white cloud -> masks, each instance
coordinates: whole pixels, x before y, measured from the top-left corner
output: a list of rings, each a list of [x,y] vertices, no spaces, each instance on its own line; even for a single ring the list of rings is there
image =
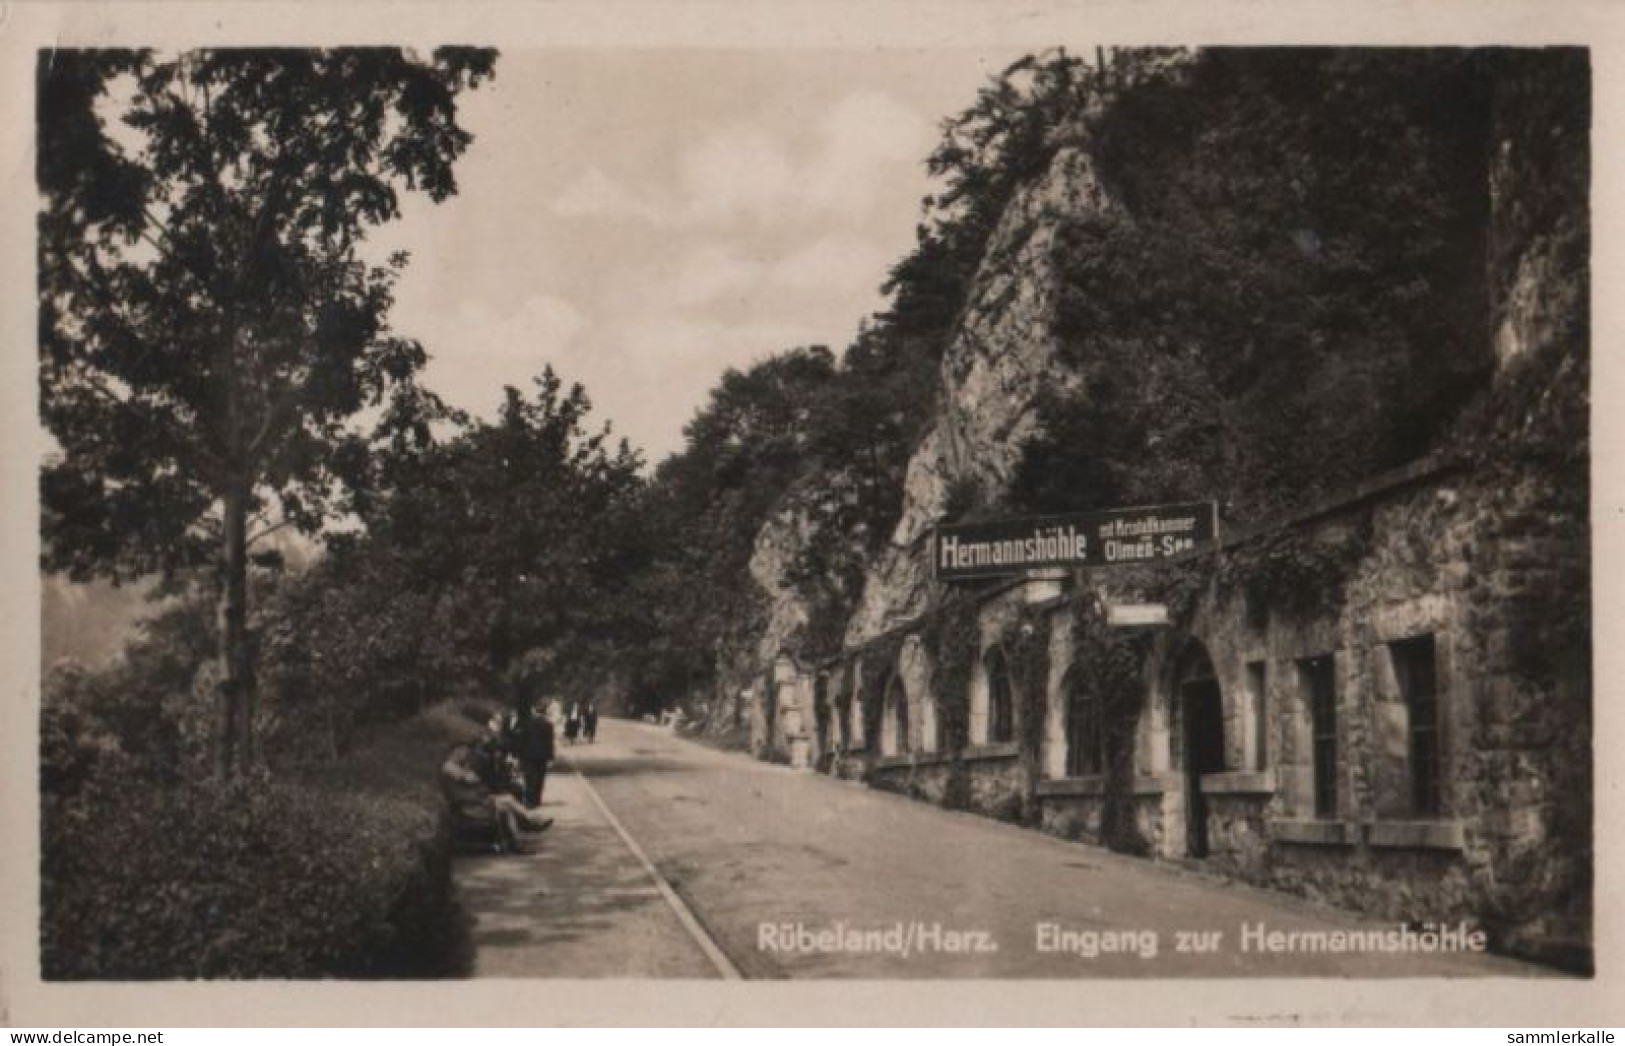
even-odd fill
[[[809,170],[804,192],[817,208],[827,211],[863,214],[872,206],[880,180],[903,170],[918,170],[936,137],[931,124],[911,109],[887,95],[876,91],[860,91],[844,97],[827,115],[821,125],[821,141],[817,161]]]
[[[659,283],[644,302],[647,310],[667,306],[684,311],[721,303],[755,311],[802,313],[846,312],[856,303],[871,298],[879,305],[878,287],[886,273],[892,256],[883,248],[853,233],[835,233],[819,238],[785,253],[749,257],[734,244],[706,243],[688,252],[677,261],[672,277]]]
[[[553,214],[568,218],[593,218],[634,219],[658,224],[663,218],[663,211],[652,202],[641,198],[597,167],[590,167],[550,204]]]
[[[727,297],[743,298],[760,279],[760,267],[752,264],[730,247],[722,244],[707,244],[683,257],[679,263],[679,269],[668,286],[671,304],[681,308],[705,305]]]
[[[416,322],[432,356],[424,376],[425,383],[454,405],[483,415],[495,409],[500,401],[500,386],[510,385],[528,392],[532,379],[551,361],[557,369],[587,326],[587,319],[568,299],[544,294],[530,296],[512,312],[496,312],[479,300],[466,299],[454,312],[432,320],[423,316]]]
[[[891,255],[877,245],[851,234],[835,234],[823,237],[780,259],[770,268],[769,279],[774,286],[796,292],[816,292],[822,295],[847,300],[867,294],[878,296],[877,286],[883,281]]]
[[[737,122],[715,129],[677,156],[667,183],[657,187],[633,187],[595,167],[589,168],[552,202],[551,211],[562,217],[634,220],[662,227],[725,227],[739,224],[784,225],[833,220],[856,225],[867,219],[882,186],[903,177],[913,178],[935,135],[930,123],[909,107],[882,92],[867,90],[848,94],[817,119],[800,126],[811,130],[798,135],[781,125],[773,129]]]
[[[678,163],[678,180],[681,192],[679,211],[692,221],[717,223],[744,218],[765,222],[793,220],[804,185],[804,175],[790,157],[787,143],[763,131],[744,125],[736,125],[715,131],[683,154]]]

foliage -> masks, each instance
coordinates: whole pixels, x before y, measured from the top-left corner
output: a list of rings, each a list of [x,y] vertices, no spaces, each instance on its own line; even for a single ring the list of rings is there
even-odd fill
[[[1036,759],[1043,734],[1043,722],[1047,699],[1051,621],[1049,613],[1023,604],[1000,640],[1011,676],[1012,688],[1019,702],[1017,714],[1018,730],[1017,740],[1024,756]]]
[[[1497,116],[1506,125],[1536,129],[1496,155],[1498,222],[1506,230],[1491,243],[1492,279],[1503,291],[1495,303],[1499,337],[1506,352],[1494,388],[1457,426],[1455,448],[1491,494],[1490,503],[1534,499],[1525,509],[1552,519],[1585,520],[1591,516],[1590,477],[1590,119],[1588,56],[1582,49],[1547,49],[1536,52],[1507,51],[1496,55],[1506,74],[1497,84]],[[1514,670],[1530,682],[1567,677],[1575,666],[1584,676],[1591,661],[1590,554],[1587,532],[1577,527],[1562,554],[1546,556],[1561,572],[1539,598],[1517,602],[1512,625]],[[1538,294],[1525,292],[1537,280]]]
[[[207,759],[212,703],[198,701],[194,693],[199,670],[212,656],[216,642],[209,596],[193,593],[170,602],[140,624],[137,635],[124,647],[122,655],[101,671],[90,671],[71,661],[54,666],[45,678],[41,705],[42,789],[59,794],[73,794],[90,778],[107,768],[128,770],[165,780],[202,766]]]
[[[905,636],[902,632],[892,632],[879,637],[864,648],[857,678],[858,692],[854,699],[859,701],[866,748],[878,754],[886,689],[898,671],[898,664]]]
[[[1274,606],[1288,612],[1336,611],[1345,596],[1344,585],[1350,572],[1370,548],[1370,512],[1361,512],[1347,528],[1332,532],[1320,532],[1304,527],[1272,531],[1220,551],[1216,576],[1223,587],[1240,590],[1248,600],[1262,606]]]
[[[749,624],[759,619],[760,603],[748,570],[758,532],[806,464],[813,404],[834,373],[835,361],[829,350],[818,346],[781,353],[744,370],[728,369],[707,402],[685,428],[685,450],[661,462],[641,504],[657,543],[642,581],[655,622],[650,645],[634,653],[639,690],[653,695],[710,691],[722,649],[751,646]]]
[[[357,724],[404,717],[448,695],[508,697],[512,682],[522,672],[549,691],[570,688],[613,664],[614,650],[634,646],[654,628],[638,585],[653,554],[649,527],[641,513],[644,491],[639,458],[623,440],[612,445],[609,428],[589,429],[590,401],[579,385],[568,387],[547,367],[527,398],[509,387],[497,421],[467,423],[439,442],[378,453],[355,483],[353,505],[365,531],[334,542],[329,559],[287,584],[267,611],[261,633],[276,704],[292,719],[323,727],[335,752],[343,748]]]
[[[947,591],[922,624],[920,635],[932,667],[930,690],[943,731],[944,746],[951,752],[956,752],[969,744],[970,687],[971,676],[979,652],[978,604],[973,595],[962,589],[954,588]]]
[[[923,622],[920,635],[932,667],[930,692],[941,727],[942,742],[950,760],[942,804],[949,809],[967,809],[970,801],[969,775],[962,755],[970,740],[970,681],[979,651],[978,605],[974,595],[961,588],[950,588]]]
[[[1205,50],[1119,91],[1089,122],[1093,146],[1118,207],[1070,223],[1063,231],[1068,280],[1060,309],[1063,355],[1084,379],[1080,395],[1039,404],[1043,434],[1030,444],[1012,497],[1022,508],[1047,511],[1221,496],[1228,520],[1257,521],[1425,452],[1487,377],[1483,273],[1490,91],[1484,63],[1467,51]]]
[[[726,622],[741,619],[740,606],[755,586],[746,569],[756,535],[773,513],[804,513],[809,522],[783,574],[809,611],[809,627],[795,639],[801,655],[815,658],[835,654],[861,589],[863,570],[898,523],[908,459],[926,428],[935,402],[920,391],[932,386],[971,281],[1009,199],[1046,162],[1058,134],[1094,89],[1095,73],[1061,51],[1017,62],[992,79],[963,112],[944,123],[941,140],[925,164],[944,188],[924,201],[914,248],[893,267],[883,288],[890,306],[867,320],[838,363],[824,350],[799,350],[771,358],[747,372],[729,372],[690,428],[688,447],[658,470],[652,504],[660,517],[674,519],[683,544],[660,568],[660,615],[677,635],[655,675],[702,690],[719,647],[755,643],[751,628],[730,637]]]
[[[1050,669],[1051,616],[1047,611],[1030,607],[1024,604],[1004,632],[1000,640],[1015,702],[1016,736],[1023,777],[1018,816],[1023,823],[1036,824],[1041,816],[1036,794],[1036,783],[1040,775],[1039,761],[1048,702],[1048,684]]]
[[[1053,152],[1056,133],[1075,123],[1100,88],[1098,71],[1059,50],[1016,60],[984,86],[968,108],[943,123],[943,137],[927,160],[927,171],[944,185],[943,191],[925,199],[923,219],[916,231],[916,248],[893,268],[884,289],[893,295],[893,307],[880,318],[888,326],[941,336],[957,318],[990,239],[1010,200],[1022,185],[1040,173]]]
[[[386,321],[403,255],[372,265],[358,248],[368,229],[399,216],[398,187],[421,190],[438,203],[456,190],[451,167],[472,140],[456,123],[455,95],[491,76],[495,54],[487,50],[443,47],[423,62],[396,49],[212,50],[164,57],[148,51],[104,52],[51,49],[37,63],[40,299],[40,378],[44,420],[59,448],[42,475],[46,566],[74,574],[130,575],[213,563],[222,586],[224,723],[219,746],[220,769],[233,773],[251,758],[255,664],[247,627],[250,520],[273,517],[311,533],[319,528],[361,447],[348,419],[393,399],[386,421],[410,414],[428,397],[412,380],[426,358],[420,345],[392,334]],[[115,109],[120,132],[107,134],[97,109]]]
[[[1072,690],[1095,700],[1101,709],[1106,763],[1106,783],[1101,831],[1103,843],[1114,850],[1144,855],[1150,848],[1140,833],[1135,816],[1134,783],[1134,758],[1136,734],[1142,709],[1144,685],[1142,674],[1146,656],[1144,640],[1126,637],[1122,631],[1108,626],[1094,592],[1080,586],[1071,599],[1073,650],[1072,664],[1063,687],[1063,700],[1070,700]]]
[[[165,782],[105,760],[70,792],[48,785],[42,801],[42,968],[47,979],[137,979],[199,977],[385,977],[446,975],[460,954],[449,882],[449,844],[431,771],[448,745],[478,729],[447,710],[438,710],[384,736],[336,769],[292,783],[252,777],[226,783],[192,779]]]

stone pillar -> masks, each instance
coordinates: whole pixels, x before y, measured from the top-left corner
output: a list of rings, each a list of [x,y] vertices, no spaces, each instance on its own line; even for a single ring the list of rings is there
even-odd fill
[[[780,750],[788,757],[791,765],[799,769],[811,769],[810,740],[806,726],[811,718],[808,702],[810,690],[805,679],[791,658],[782,654],[775,659],[773,671],[777,697],[777,735]]]

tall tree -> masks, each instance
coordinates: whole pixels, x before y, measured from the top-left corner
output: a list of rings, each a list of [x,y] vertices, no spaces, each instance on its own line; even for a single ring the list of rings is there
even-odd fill
[[[589,428],[590,401],[580,384],[567,387],[549,366],[534,381],[530,396],[508,387],[495,422],[476,422],[432,446],[389,449],[373,455],[354,504],[363,529],[330,543],[331,553],[318,568],[285,586],[268,608],[266,672],[271,701],[312,710],[325,722],[335,751],[356,723],[413,713],[426,702],[470,686],[486,694],[502,691],[515,672],[534,671],[549,688],[586,682],[614,667],[605,654],[640,650],[650,637],[648,602],[635,591],[652,551],[644,510],[640,456],[604,427]]]
[[[256,520],[317,531],[359,449],[351,420],[361,409],[424,397],[412,379],[426,359],[420,344],[394,335],[386,322],[402,254],[375,265],[359,249],[367,229],[399,217],[399,189],[421,190],[437,203],[456,191],[452,167],[472,139],[456,122],[456,96],[493,74],[495,51],[444,47],[426,59],[397,49],[194,51],[171,57],[148,52],[42,52],[37,67],[38,183],[45,201],[39,224],[41,386],[44,418],[59,446],[42,475],[46,567],[120,576],[214,563],[221,583],[221,671],[218,767],[233,774],[251,752],[256,667],[248,627],[248,550]],[[393,409],[385,418],[410,417],[411,409]]]

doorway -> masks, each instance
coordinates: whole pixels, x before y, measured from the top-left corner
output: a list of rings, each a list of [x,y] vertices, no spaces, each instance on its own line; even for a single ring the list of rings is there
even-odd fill
[[[826,769],[835,744],[829,694],[829,677],[827,673],[821,673],[815,677],[813,696],[813,717],[812,742],[813,766],[821,772]]]
[[[1216,680],[1210,677],[1189,680],[1180,685],[1181,709],[1184,725],[1184,754],[1187,806],[1187,856],[1206,859],[1210,852],[1208,833],[1208,802],[1201,788],[1202,775],[1222,772],[1225,768],[1225,754],[1221,692]]]

